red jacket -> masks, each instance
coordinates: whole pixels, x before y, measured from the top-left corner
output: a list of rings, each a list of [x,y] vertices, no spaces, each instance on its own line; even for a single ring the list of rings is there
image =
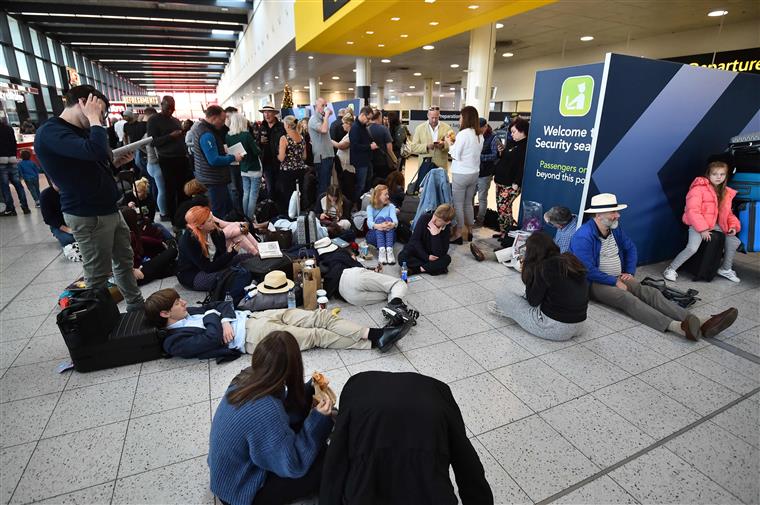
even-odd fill
[[[738,232],[741,228],[739,220],[731,211],[732,201],[736,193],[734,189],[726,186],[724,197],[719,209],[717,194],[709,180],[704,177],[697,177],[692,183],[686,197],[686,204],[684,214],[682,218],[683,222],[699,232],[712,230],[717,222],[722,231],[726,233],[732,228]]]

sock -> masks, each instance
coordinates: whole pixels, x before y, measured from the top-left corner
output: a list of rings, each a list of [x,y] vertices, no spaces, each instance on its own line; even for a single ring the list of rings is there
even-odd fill
[[[379,339],[383,334],[383,330],[379,328],[369,328],[368,339],[371,343],[372,348],[378,347],[377,343]]]
[[[681,322],[673,320],[669,324],[667,330],[682,336],[686,335],[684,330],[681,327]]]

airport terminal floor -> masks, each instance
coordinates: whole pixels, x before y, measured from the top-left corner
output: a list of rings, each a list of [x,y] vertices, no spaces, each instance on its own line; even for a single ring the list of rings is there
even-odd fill
[[[418,323],[390,352],[312,349],[303,352],[305,374],[318,369],[328,376],[338,395],[349,376],[367,370],[414,371],[440,379],[451,387],[498,504],[563,503],[757,503],[758,497],[760,350],[760,268],[757,255],[737,254],[735,269],[743,282],[736,284],[719,277],[711,283],[678,282],[679,288],[698,288],[700,300],[693,311],[698,315],[718,313],[731,304],[739,309],[739,319],[714,342],[691,342],[672,334],[653,331],[618,312],[590,303],[587,334],[564,343],[534,338],[507,319],[494,317],[485,306],[504,285],[520,286],[519,274],[493,261],[475,262],[466,245],[452,246],[452,270],[445,276],[423,278],[410,283],[409,305],[421,312]],[[214,360],[166,359],[85,374],[71,371],[57,373],[57,366],[69,357],[56,323],[56,302],[62,286],[81,275],[81,264],[67,261],[35,209],[32,214],[0,218],[0,340],[0,469],[1,503],[90,504],[213,504],[207,462],[210,422],[226,387],[251,356],[218,366]],[[370,326],[382,324],[381,306],[355,307],[336,301],[342,316]],[[202,293],[188,292],[172,277],[141,287],[145,296],[161,287],[175,287],[188,302],[201,299]],[[661,274],[664,263],[640,267],[636,277]],[[484,229],[479,232],[479,243],[490,243]],[[398,266],[388,266],[390,273],[398,275]]]

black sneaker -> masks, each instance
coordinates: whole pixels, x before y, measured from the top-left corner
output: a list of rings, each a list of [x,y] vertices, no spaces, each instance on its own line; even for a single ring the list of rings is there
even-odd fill
[[[22,208],[23,214],[31,214],[31,210],[27,207],[24,207]]]
[[[17,211],[16,213],[15,209],[10,209],[12,210],[7,210],[1,213],[0,216],[17,216]]]
[[[418,311],[408,308],[405,304],[390,304],[382,309],[383,316],[389,320],[389,324],[394,325],[399,325],[407,322],[411,322],[413,326],[417,324],[417,320],[420,315]]]

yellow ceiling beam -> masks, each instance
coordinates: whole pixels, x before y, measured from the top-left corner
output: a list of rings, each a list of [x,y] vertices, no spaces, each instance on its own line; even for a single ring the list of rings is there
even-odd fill
[[[515,1],[493,0],[440,0],[430,3],[420,0],[351,0],[326,20],[323,20],[323,0],[295,0],[296,49],[300,51],[372,57],[390,57],[471,30],[480,26],[523,13],[554,2],[557,0],[519,0]]]

